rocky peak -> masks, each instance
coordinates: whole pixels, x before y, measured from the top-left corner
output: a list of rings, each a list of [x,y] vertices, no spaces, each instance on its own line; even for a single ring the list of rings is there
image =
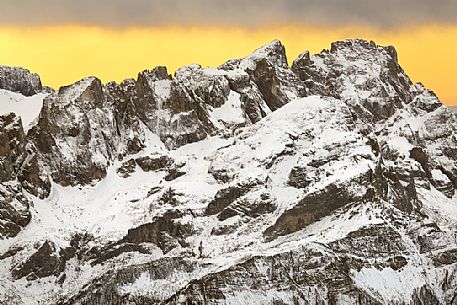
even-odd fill
[[[361,40],[346,40],[333,43],[330,51],[325,50],[318,54],[311,56],[306,52],[300,55],[293,63],[292,69],[305,84],[310,93],[315,94],[334,97],[348,103],[361,118],[370,121],[377,121],[386,119],[398,109],[411,102],[414,98],[412,91],[413,84],[398,63],[396,50],[392,47],[385,47],[379,46],[372,42]]]
[[[42,86],[40,78],[38,74],[32,73],[28,70],[23,68],[17,67],[0,66],[0,89],[3,89],[14,92],[18,92],[26,96],[31,96],[38,93],[42,91]]]
[[[374,41],[368,41],[361,39],[347,39],[349,40],[344,40],[331,43],[330,53],[335,53],[341,52],[350,53],[361,55],[374,52],[385,51],[391,58],[393,60],[398,63],[398,58],[396,50],[394,46],[381,46],[377,45]]]
[[[336,57],[340,57],[340,62],[346,61],[349,62],[355,62],[365,60],[377,65],[380,70],[377,72],[381,74],[386,73],[390,73],[392,77],[403,77],[393,73],[404,74],[404,72],[399,65],[396,49],[392,46],[378,46],[375,42],[358,39],[355,40],[347,40],[335,42],[331,44],[330,54],[332,54]],[[360,69],[356,72],[361,72]]]
[[[70,104],[78,103],[80,106],[84,106],[85,109],[89,109],[93,107],[97,107],[101,108],[105,100],[103,93],[103,87],[101,82],[98,78],[94,77],[87,77],[69,86],[64,86],[59,89],[56,101],[51,98],[47,100],[59,104],[60,107],[67,106]]]
[[[100,80],[94,77],[87,77],[70,86],[63,87],[56,93],[46,97],[37,124],[29,131],[29,137],[38,153],[39,162],[50,172],[53,179],[63,185],[86,184],[103,177],[109,160],[116,150],[111,146],[116,138],[116,130],[113,120],[112,110],[106,102],[106,98]]]
[[[250,55],[243,59],[246,65],[249,65],[248,61],[258,62],[265,59],[270,63],[276,66],[281,67],[288,67],[288,62],[284,45],[278,40],[273,40],[273,41],[261,47],[256,50]]]
[[[175,88],[176,85],[180,86],[190,94],[193,94],[197,101],[208,105],[214,108],[219,108],[227,101],[230,91],[229,82],[223,73],[214,69],[204,69],[199,65],[192,65],[178,69],[175,74]]]
[[[240,94],[244,102],[246,111],[251,121],[255,123],[267,114],[281,107],[294,98],[306,96],[305,89],[301,82],[288,65],[285,49],[280,40],[275,40],[270,43],[256,50],[251,54],[241,59],[228,61],[218,68],[222,70],[229,71],[227,75],[229,79],[231,87]],[[244,77],[246,73],[249,77],[248,80]]]
[[[169,80],[173,79],[172,78],[172,77],[168,72],[167,68],[163,66],[160,66],[156,67],[152,70],[144,70],[143,72],[139,73],[138,78],[139,78],[143,77],[152,81]]]
[[[419,82],[414,85],[411,90],[414,95],[414,99],[411,103],[412,106],[418,109],[424,110],[428,112],[431,112],[437,109],[443,105],[436,95],[433,91],[426,88],[423,84]]]
[[[167,67],[157,67],[152,70],[145,70],[138,74],[138,77],[135,85],[135,89],[140,99],[137,99],[137,105],[140,109],[144,108],[142,112],[148,113],[148,109],[143,107],[149,105],[153,105],[154,111],[162,108],[164,103],[168,98],[171,86],[172,76],[168,74]],[[149,103],[145,103],[146,99]]]

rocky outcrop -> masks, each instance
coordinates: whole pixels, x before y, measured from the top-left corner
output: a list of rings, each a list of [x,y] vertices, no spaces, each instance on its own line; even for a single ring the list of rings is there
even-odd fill
[[[134,173],[136,168],[137,164],[134,159],[130,159],[128,160],[123,162],[122,164],[116,171],[118,175],[124,178],[128,178],[130,175]]]
[[[0,169],[0,180],[3,181],[19,180],[24,188],[33,195],[43,198],[48,196],[50,188],[49,180],[38,165],[38,161],[36,152],[27,149],[29,144],[22,126],[21,118],[12,113],[4,116],[0,116],[0,138],[3,148],[2,147],[3,156],[0,156],[3,160],[2,165],[3,169]]]
[[[175,221],[183,216],[180,211],[168,211],[163,215],[155,218],[152,223],[145,224],[133,229],[129,230],[127,235],[120,241],[123,242],[138,244],[145,243],[153,243],[155,244],[166,253],[178,246],[185,246],[186,242],[185,240],[187,236],[191,235],[192,228],[188,225],[183,225]]]
[[[13,113],[0,117],[0,158],[2,158],[2,164],[0,170],[0,181],[4,182],[16,179],[18,170],[25,153],[25,147],[26,141],[24,132],[22,126],[21,119]]]
[[[354,111],[359,117],[369,121],[386,119],[404,104],[410,103],[414,97],[411,93],[412,82],[399,65],[396,51],[393,46],[385,47],[379,46],[374,43],[361,40],[349,40],[332,43],[331,50],[326,50],[316,55],[310,56],[309,52],[302,53],[293,63],[292,69],[306,85],[310,93],[334,97],[341,100],[354,107]]]
[[[37,162],[49,167],[53,180],[62,185],[86,184],[105,178],[107,166],[119,157],[137,153],[144,149],[148,134],[155,133],[168,148],[176,148],[189,143],[197,142],[226,129],[243,127],[246,121],[245,116],[255,122],[268,113],[277,109],[295,97],[304,95],[300,82],[287,65],[284,48],[278,41],[259,50],[251,56],[239,61],[240,68],[227,63],[222,70],[203,69],[199,65],[180,68],[172,79],[165,67],[139,73],[137,80],[126,80],[120,84],[110,83],[104,87],[97,78],[91,77],[82,80],[73,85],[60,88],[59,92],[46,97],[37,125],[32,128],[29,136],[39,154]],[[233,103],[227,107],[236,107],[237,117],[230,116],[225,117],[219,108],[229,103]],[[214,115],[216,110],[223,115]],[[178,176],[172,173],[169,179]],[[252,104],[246,99],[253,99]],[[251,108],[258,109],[252,113]]]
[[[170,167],[174,164],[174,160],[171,158],[167,156],[148,156],[144,157],[136,158],[135,162],[140,166],[142,170],[146,172],[153,171],[163,170]]]
[[[0,184],[0,239],[11,238],[17,235],[31,220],[32,216],[30,210],[32,203],[24,194],[21,186],[17,184],[13,186]]]
[[[45,165],[53,180],[64,186],[82,184],[87,184],[95,180],[99,180],[105,177],[108,164],[115,151],[113,143],[117,138],[112,112],[107,105],[102,86],[99,80],[93,77],[82,80],[71,86],[60,88],[59,93],[48,96],[44,101],[44,105],[39,117],[38,124],[33,127],[28,134],[39,155],[39,161]]]
[[[213,215],[219,213],[231,204],[241,197],[247,194],[252,189],[256,186],[260,184],[261,182],[257,180],[250,180],[248,181],[239,183],[235,185],[219,190],[216,194],[214,198],[208,205],[206,212],[207,215]]]
[[[36,162],[36,156],[33,152],[29,152],[26,148],[28,144],[22,125],[20,117],[12,113],[0,117],[0,238],[10,238],[15,236],[31,221],[31,216],[30,207],[32,203],[27,197],[25,193],[27,191],[37,196],[44,196],[48,194],[50,184],[42,174]]]
[[[304,87],[288,65],[287,59],[284,46],[277,39],[261,48],[257,49],[254,53],[247,57],[242,59],[229,61],[218,68],[227,71],[227,77],[230,83],[230,87],[241,95],[241,99],[244,105],[244,109],[247,115],[253,123],[257,122],[271,112],[276,110],[287,103],[294,98],[306,96],[306,92]],[[237,74],[236,71],[243,71]]]
[[[263,234],[268,238],[273,238],[277,236],[289,234],[301,230],[307,226],[319,220],[323,217],[330,215],[337,210],[344,207],[355,204],[362,204],[364,200],[371,200],[371,190],[367,188],[366,193],[362,193],[359,189],[356,193],[352,193],[348,190],[354,186],[350,184],[367,185],[369,182],[367,174],[350,181],[343,185],[331,184],[324,189],[308,195],[297,203],[293,208],[286,211],[279,217],[275,224],[267,229]]]
[[[156,261],[149,263],[111,271],[93,280],[92,284],[88,285],[76,295],[67,300],[62,299],[57,302],[63,305],[78,305],[101,304],[108,302],[115,304],[157,304],[160,297],[168,294],[166,285],[163,286],[163,291],[157,294],[157,297],[143,297],[129,292],[131,286],[134,286],[137,279],[141,277],[154,281],[161,286],[160,282],[169,277],[175,275],[192,273],[199,267],[192,262],[184,258],[163,258]],[[100,289],[103,285],[104,289]]]
[[[14,67],[0,66],[0,89],[2,89],[23,94],[25,96],[31,96],[38,93],[42,91],[42,86],[40,78],[38,74],[32,73],[28,70],[18,67]]]
[[[17,266],[12,269],[12,274],[15,279],[20,279],[27,276],[27,280],[32,280],[47,277],[52,275],[57,276],[64,271],[65,267],[65,259],[60,256],[57,251],[56,246],[51,242],[47,241],[39,247],[35,253],[31,256],[23,263]]]
[[[224,221],[232,217],[239,216],[243,217],[256,218],[261,216],[267,214],[274,212],[277,208],[269,193],[261,193],[258,199],[244,199],[238,200],[228,206],[222,210],[218,217],[219,220]]]
[[[204,278],[192,281],[189,285],[163,304],[178,304],[184,299],[190,303],[206,302],[210,304],[237,304],[242,300],[252,300],[259,304],[355,304],[360,305],[383,304],[369,294],[357,287],[345,271],[350,268],[350,263],[343,257],[316,249],[301,247],[297,250],[277,255],[264,257],[256,256],[225,270],[205,276]]]

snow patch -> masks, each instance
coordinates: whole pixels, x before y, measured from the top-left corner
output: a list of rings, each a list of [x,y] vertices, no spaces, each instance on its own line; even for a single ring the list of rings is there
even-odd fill
[[[19,93],[16,93],[1,89],[0,90],[0,115],[8,114],[12,112],[21,117],[24,130],[25,134],[29,130],[32,124],[37,118],[40,112],[43,105],[43,101],[47,94],[45,93],[41,93],[34,95],[30,97],[26,97]]]
[[[221,107],[213,109],[210,116],[216,124],[219,124],[219,121],[229,124],[241,124],[245,122],[244,112],[241,106],[240,94],[234,91],[230,91],[228,99]]]
[[[411,299],[415,290],[420,288],[427,283],[425,278],[420,274],[423,274],[423,269],[410,264],[408,264],[400,270],[394,270],[390,268],[387,268],[380,270],[373,268],[364,268],[359,272],[355,273],[353,278],[357,286],[361,287],[369,292],[378,299],[380,298],[384,304],[399,304],[408,303]]]

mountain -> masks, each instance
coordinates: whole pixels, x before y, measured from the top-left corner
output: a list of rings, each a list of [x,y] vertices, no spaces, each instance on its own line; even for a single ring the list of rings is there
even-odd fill
[[[193,65],[181,68],[171,77],[164,66],[141,72],[136,79],[106,84],[92,76],[57,91],[42,88],[38,77],[24,69],[0,67],[0,165],[0,303],[12,305],[256,304],[363,305],[406,305],[457,304],[457,117],[420,83],[414,85],[398,63],[396,49],[361,40],[333,42],[330,49],[315,55],[305,52],[289,64],[283,44],[276,40],[241,59],[231,60],[214,69]]]
[[[457,106],[452,106],[450,107],[451,111],[453,111],[455,114],[457,111]]]

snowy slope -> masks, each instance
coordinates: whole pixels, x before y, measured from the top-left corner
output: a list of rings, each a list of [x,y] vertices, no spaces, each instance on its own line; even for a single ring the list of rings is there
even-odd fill
[[[40,112],[43,105],[43,100],[47,94],[45,93],[39,93],[30,97],[26,97],[19,93],[16,93],[1,89],[0,90],[0,115],[7,114],[11,112],[15,113],[21,117],[23,126],[26,131],[29,129],[31,125],[38,116]]]

